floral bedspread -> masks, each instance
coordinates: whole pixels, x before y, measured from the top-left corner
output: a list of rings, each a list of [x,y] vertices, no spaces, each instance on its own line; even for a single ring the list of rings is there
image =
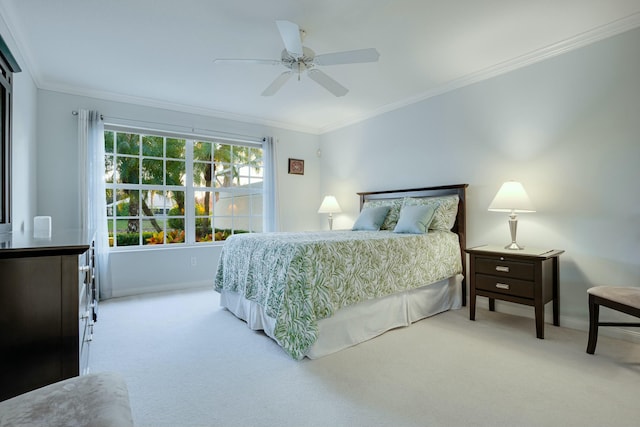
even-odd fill
[[[317,338],[317,321],[330,316],[339,309],[365,300],[379,297],[433,283],[462,272],[458,235],[448,231],[434,231],[421,235],[400,234],[387,231],[334,231],[327,232],[240,234],[232,236],[226,240],[217,269],[214,288],[219,292],[223,290],[235,292],[260,305],[268,316],[275,319],[274,337],[280,346],[295,359],[301,359]]]

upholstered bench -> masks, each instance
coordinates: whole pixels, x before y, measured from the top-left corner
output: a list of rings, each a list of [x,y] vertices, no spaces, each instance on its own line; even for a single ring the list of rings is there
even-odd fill
[[[640,317],[640,288],[636,287],[628,287],[596,286],[588,289],[590,322],[589,331],[589,339],[587,349],[587,353],[594,354],[596,346],[599,326],[627,326],[640,327],[640,323],[630,322],[599,322],[599,307],[604,306],[636,317]]]
[[[51,427],[55,426],[76,427],[86,426],[99,427],[126,427],[133,426],[132,418],[127,387],[122,377],[114,373],[98,373],[67,379],[29,392],[4,401],[0,402],[0,427]]]

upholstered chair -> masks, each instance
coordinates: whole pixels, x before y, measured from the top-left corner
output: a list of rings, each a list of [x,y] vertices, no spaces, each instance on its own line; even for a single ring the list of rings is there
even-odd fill
[[[640,318],[640,287],[625,287],[599,286],[588,289],[590,322],[588,346],[586,352],[590,354],[594,354],[596,346],[599,326],[625,326],[640,327],[640,323],[634,322],[600,322],[599,317],[600,305],[633,316]]]

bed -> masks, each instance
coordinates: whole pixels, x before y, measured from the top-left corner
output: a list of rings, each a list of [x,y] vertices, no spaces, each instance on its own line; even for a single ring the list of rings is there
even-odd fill
[[[461,184],[415,189],[359,193],[361,213],[355,225],[361,224],[363,218],[375,211],[382,220],[381,230],[373,229],[313,232],[237,234],[226,240],[217,269],[213,288],[220,293],[220,304],[255,330],[262,330],[273,339],[294,359],[319,358],[375,337],[391,329],[405,326],[430,316],[466,305],[465,262],[465,193],[467,184]],[[431,212],[427,232],[397,232],[406,221],[409,212]]]

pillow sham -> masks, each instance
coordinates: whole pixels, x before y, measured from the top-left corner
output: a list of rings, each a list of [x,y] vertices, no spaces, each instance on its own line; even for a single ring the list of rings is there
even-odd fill
[[[393,230],[395,227],[398,220],[402,204],[403,204],[403,199],[390,199],[386,200],[378,200],[366,201],[363,205],[363,210],[367,208],[372,207],[389,206],[390,209],[383,223],[380,228],[382,230]]]
[[[410,206],[423,205],[434,206],[435,211],[434,216],[429,228],[433,230],[451,230],[455,222],[457,215],[459,200],[458,195],[452,195],[448,196],[419,198],[414,198],[408,197],[403,200],[403,206]]]
[[[375,207],[363,208],[360,214],[352,228],[353,231],[378,231],[385,219],[390,209],[390,206],[379,206]]]
[[[434,205],[416,205],[414,206],[403,206],[396,226],[394,230],[395,233],[426,234],[434,217],[435,209]]]

